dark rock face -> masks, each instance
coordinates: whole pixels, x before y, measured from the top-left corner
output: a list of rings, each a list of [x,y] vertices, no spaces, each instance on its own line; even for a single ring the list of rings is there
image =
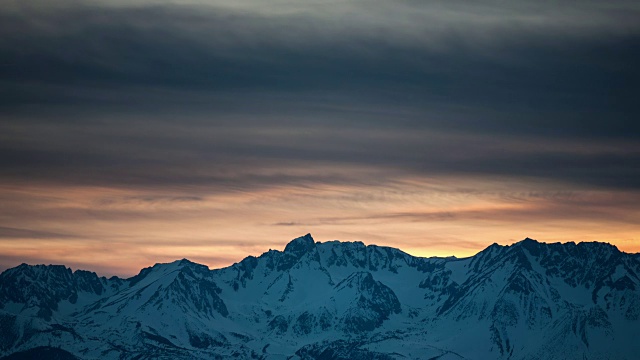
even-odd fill
[[[372,274],[368,272],[359,272],[353,274],[334,287],[340,292],[346,288],[354,289],[357,296],[357,300],[354,307],[349,308],[343,320],[344,324],[347,331],[355,333],[371,331],[378,327],[392,314],[397,314],[401,312],[401,306],[394,292],[389,288],[380,282],[374,280]]]
[[[285,254],[291,254],[298,258],[302,257],[302,256],[310,251],[315,248],[315,242],[310,234],[306,234],[305,236],[297,238],[288,243],[285,248],[284,251]]]
[[[200,314],[206,314],[212,316],[219,314],[226,317],[229,313],[224,302],[219,296],[221,289],[216,285],[211,276],[209,269],[205,266],[189,262],[189,266],[184,266],[175,279],[166,289],[166,293],[163,294],[164,298],[171,298],[173,302],[185,306],[195,309]],[[160,302],[161,296],[157,296]]]
[[[0,358],[0,360],[45,360],[43,359],[52,360],[79,360],[79,358],[75,356],[71,353],[62,349],[45,346],[43,346],[19,352]]]
[[[281,334],[285,333],[288,329],[289,325],[289,323],[287,319],[281,315],[279,315],[269,322],[269,328],[277,333]]]
[[[15,315],[5,314],[0,314],[0,350],[6,351],[18,340],[19,336],[19,330]]]
[[[26,308],[32,308],[37,310],[37,316],[50,321],[53,312],[58,310],[58,304],[62,301],[68,301],[72,304],[76,303],[79,292],[97,295],[102,295],[108,285],[116,285],[120,282],[119,279],[111,281],[104,278],[100,278],[93,272],[78,270],[73,272],[68,268],[58,265],[41,265],[31,266],[23,264],[15,268],[10,269],[0,274],[0,310],[7,303],[20,303]]]
[[[317,344],[305,346],[296,352],[296,353],[301,359],[316,360],[392,360],[396,358],[390,355],[360,348],[355,344],[343,340],[339,340],[328,344],[316,345]]]

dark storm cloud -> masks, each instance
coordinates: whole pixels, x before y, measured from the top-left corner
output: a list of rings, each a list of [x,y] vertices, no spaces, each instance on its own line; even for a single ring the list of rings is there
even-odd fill
[[[570,184],[606,188],[640,188],[640,149],[634,144],[609,148],[600,144],[591,144],[589,152],[583,153],[574,149],[576,143],[554,144],[544,137],[496,141],[492,136],[455,137],[424,132],[409,135],[404,130],[390,129],[380,131],[363,129],[316,129],[293,131],[263,128],[255,129],[238,128],[224,131],[182,127],[183,133],[159,136],[125,133],[111,137],[102,133],[99,128],[74,134],[62,134],[49,130],[48,135],[55,139],[48,143],[39,141],[44,134],[32,134],[4,150],[0,156],[1,174],[16,181],[24,180],[107,186],[112,185],[129,187],[208,186],[210,191],[246,191],[279,185],[311,186],[319,184],[379,184],[404,176],[492,176],[552,179]],[[380,169],[381,173],[374,177],[364,176],[360,173],[343,171],[353,166]],[[293,173],[292,169],[312,169],[323,165],[334,170],[321,172]],[[159,131],[171,134],[172,126],[157,124]],[[29,150],[15,150],[19,146]],[[68,132],[63,126],[61,132]]]
[[[124,186],[173,186],[198,185],[241,191],[277,185],[389,181],[385,176],[370,179],[338,170],[360,165],[409,176],[446,176],[471,175],[542,179],[603,188],[640,188],[640,149],[634,144],[640,135],[637,102],[640,55],[640,32],[638,3],[559,2],[533,5],[523,2],[455,5],[437,2],[347,2],[326,6],[302,3],[290,5],[242,2],[236,6],[219,3],[184,6],[145,2],[127,5],[25,2],[0,11],[0,112],[2,119],[0,173],[5,179]],[[317,164],[338,166],[333,173],[300,175],[287,170]]]
[[[6,104],[67,101],[76,104],[84,92],[76,89],[109,88],[122,95],[115,102],[127,101],[132,86],[144,86],[225,93],[242,90],[277,92],[337,91],[419,107],[452,106],[479,111],[474,120],[462,120],[472,114],[448,110],[452,118],[428,121],[430,125],[475,127],[490,130],[525,131],[536,130],[555,121],[544,121],[540,115],[562,118],[567,127],[553,126],[562,133],[587,132],[597,129],[616,134],[626,133],[638,72],[633,62],[640,57],[637,27],[631,22],[637,6],[571,8],[566,16],[553,15],[568,7],[512,8],[492,3],[467,10],[401,1],[397,6],[399,21],[379,12],[358,7],[365,15],[343,16],[341,22],[327,17],[323,11],[268,15],[223,7],[159,5],[122,7],[78,6],[49,9],[45,6],[3,14],[1,52],[4,66],[0,68],[8,90],[3,99]],[[592,123],[615,110],[617,114],[607,128]],[[77,90],[47,92],[43,85],[70,85]],[[434,10],[435,15],[409,17],[411,11],[417,11]],[[513,119],[514,111],[519,111],[518,119]],[[527,16],[538,21],[525,21]]]

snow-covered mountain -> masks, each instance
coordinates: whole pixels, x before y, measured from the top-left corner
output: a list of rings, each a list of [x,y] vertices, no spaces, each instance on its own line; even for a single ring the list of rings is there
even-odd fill
[[[529,238],[510,246],[493,245],[470,258],[418,258],[393,248],[336,241],[320,243],[308,235],[290,241],[283,251],[271,250],[258,257],[250,256],[230,267],[213,270],[185,259],[148,268],[128,279],[98,277],[95,273],[69,269],[62,266],[22,265],[0,273],[0,355],[12,359],[32,358],[87,359],[439,359],[636,359],[640,351],[640,343],[636,339],[640,329],[640,255],[623,253],[612,245],[601,243],[543,244]]]

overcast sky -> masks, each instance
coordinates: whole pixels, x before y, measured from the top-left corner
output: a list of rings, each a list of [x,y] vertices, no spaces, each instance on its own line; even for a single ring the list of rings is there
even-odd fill
[[[311,232],[318,241],[337,239],[398,247],[416,256],[472,255],[492,243],[509,244],[528,236],[543,241],[609,241],[625,251],[640,252],[640,69],[640,3],[636,1],[326,1],[188,1],[5,1],[0,9],[0,269],[26,263],[60,263],[105,274],[132,275],[143,266],[185,257],[215,267],[230,265],[246,256],[282,248],[289,239]]]

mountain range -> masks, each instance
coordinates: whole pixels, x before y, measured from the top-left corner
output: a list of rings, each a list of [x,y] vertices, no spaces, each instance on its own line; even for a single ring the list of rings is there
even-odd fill
[[[257,257],[249,256],[232,266],[213,270],[185,259],[142,269],[139,274],[128,279],[100,277],[91,271],[73,270],[61,265],[21,265],[0,273],[0,357],[7,359],[402,359],[637,359],[640,352],[640,254],[628,254],[607,243],[541,243],[528,238],[509,246],[494,244],[470,258],[415,257],[394,248],[339,241],[317,242],[308,234],[288,242],[283,251],[271,250]]]

